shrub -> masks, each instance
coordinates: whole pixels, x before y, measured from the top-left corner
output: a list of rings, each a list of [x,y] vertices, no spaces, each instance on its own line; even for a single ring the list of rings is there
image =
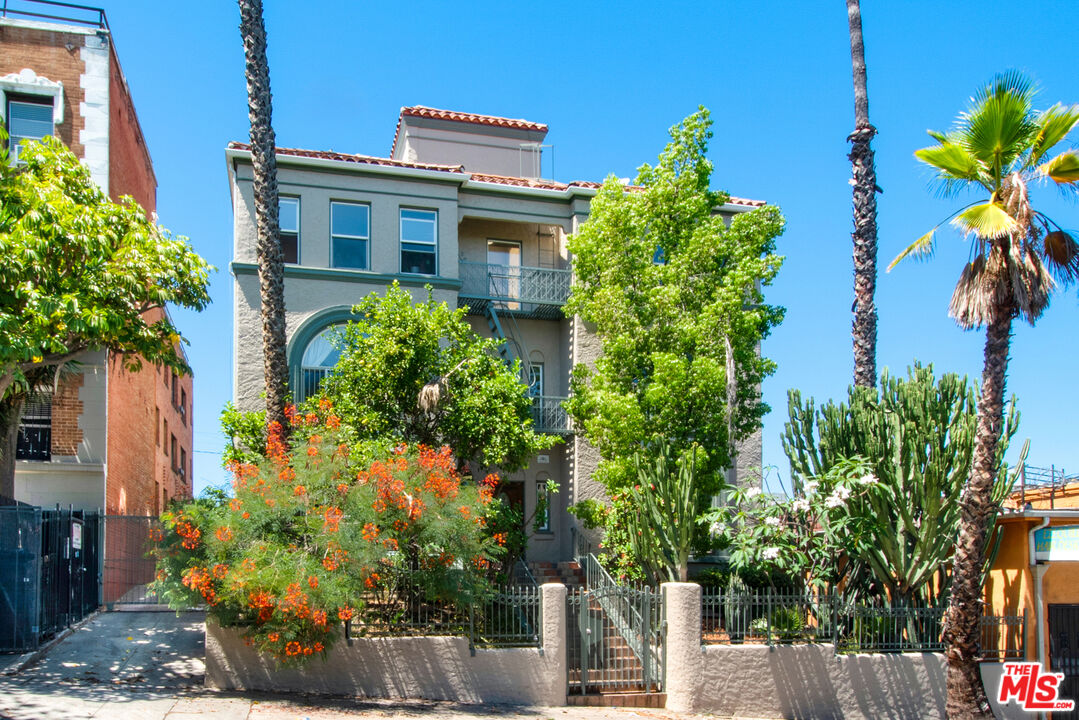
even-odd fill
[[[208,615],[224,625],[240,627],[247,642],[285,662],[295,662],[325,652],[339,635],[336,630],[343,621],[361,618],[365,602],[377,598],[383,606],[397,604],[404,612],[410,604],[428,602],[462,606],[485,597],[492,589],[486,572],[504,551],[505,535],[488,533],[485,526],[498,476],[491,475],[479,484],[461,483],[450,449],[400,445],[390,449],[371,444],[354,447],[340,441],[340,421],[326,402],[318,411],[292,417],[295,426],[291,448],[280,441],[280,429],[272,427],[264,458],[257,463],[233,463],[235,497],[219,503],[192,502],[162,516],[164,527],[154,551],[158,561],[157,588],[173,607],[205,602]]]

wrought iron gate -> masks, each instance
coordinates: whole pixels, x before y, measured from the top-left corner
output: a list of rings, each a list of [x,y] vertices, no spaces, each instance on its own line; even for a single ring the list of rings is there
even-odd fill
[[[1059,688],[1059,698],[1075,700],[1079,709],[1079,605],[1071,604],[1049,604],[1048,609],[1048,618],[1050,645],[1050,669],[1054,672],[1064,673],[1064,679]],[[1079,718],[1079,710],[1067,713],[1053,711],[1052,716],[1055,720],[1059,718]]]
[[[151,531],[160,527],[160,520],[155,516],[105,515],[104,523],[103,601],[108,609],[127,606],[161,605],[163,610],[167,608],[157,596],[147,586],[155,579],[156,561],[149,553],[152,546]]]
[[[568,682],[570,694],[588,694],[604,692],[661,692],[663,687],[665,625],[660,591],[649,587],[638,587],[616,584],[602,569],[593,556],[581,560],[588,570],[589,584],[587,588],[572,588],[568,594]]]

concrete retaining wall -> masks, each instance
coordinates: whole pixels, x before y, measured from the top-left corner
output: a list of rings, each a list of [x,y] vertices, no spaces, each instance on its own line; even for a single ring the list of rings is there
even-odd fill
[[[564,706],[566,699],[566,591],[563,585],[542,586],[542,648],[498,649],[477,649],[473,656],[465,638],[435,637],[361,638],[350,642],[338,641],[322,663],[316,660],[301,668],[280,668],[274,660],[245,645],[238,631],[208,622],[206,634],[206,685],[222,689],[317,693],[377,698],[418,698],[473,703],[511,703]]]
[[[728,645],[700,646],[700,587],[694,584],[673,583],[665,585],[668,628],[666,680],[667,710],[717,713],[722,716],[741,716],[813,719],[871,720],[881,718],[899,720],[944,719],[946,697],[946,667],[942,653],[923,653],[836,655],[831,644],[777,646],[772,648],[762,645]],[[999,685],[1000,664],[982,664],[982,676],[991,698]],[[1017,717],[1017,707],[1009,706],[1005,712],[994,704],[997,717]]]

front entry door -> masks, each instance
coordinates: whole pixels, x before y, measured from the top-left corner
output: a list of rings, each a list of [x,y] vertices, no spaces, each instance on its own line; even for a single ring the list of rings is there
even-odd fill
[[[1079,604],[1050,604],[1048,614],[1050,642],[1050,670],[1064,674],[1064,680],[1059,689],[1059,698],[1076,700],[1079,708]],[[1061,718],[1079,718],[1079,710],[1071,713],[1052,713],[1054,720]]]

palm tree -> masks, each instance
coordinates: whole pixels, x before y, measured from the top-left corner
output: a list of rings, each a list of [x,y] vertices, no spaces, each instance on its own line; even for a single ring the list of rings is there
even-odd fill
[[[877,314],[874,302],[877,252],[876,194],[879,190],[876,181],[875,162],[871,142],[877,131],[869,120],[866,72],[859,0],[847,0],[855,101],[856,128],[848,138],[852,145],[849,158],[852,163],[854,224],[853,241],[854,281],[855,298],[852,330],[854,357],[854,384],[873,388],[876,384],[876,362]]]
[[[245,71],[248,94],[254,194],[257,230],[257,251],[260,287],[266,404],[266,420],[269,427],[277,421],[285,434],[290,428],[285,416],[288,373],[286,354],[286,331],[283,286],[283,259],[278,218],[279,203],[277,179],[275,134],[271,124],[272,104],[266,48],[266,39],[261,0],[238,0],[241,17],[240,28],[243,40],[246,64]]]
[[[972,240],[971,259],[963,269],[951,299],[950,314],[963,329],[986,327],[984,363],[971,474],[961,498],[961,518],[955,551],[950,605],[944,619],[943,636],[947,646],[947,713],[949,718],[992,718],[978,671],[982,584],[988,522],[995,508],[990,494],[996,473],[1012,322],[1017,317],[1033,324],[1047,307],[1055,282],[1068,283],[1079,277],[1079,245],[1052,220],[1032,207],[1029,192],[1037,181],[1051,180],[1063,189],[1075,191],[1079,176],[1079,153],[1069,150],[1052,157],[1048,154],[1079,122],[1079,106],[1063,107],[1058,104],[1040,113],[1031,109],[1035,89],[1023,75],[1013,72],[998,76],[972,99],[970,108],[958,117],[955,127],[947,133],[929,132],[937,144],[915,152],[916,157],[934,169],[947,194],[970,188],[989,197],[965,206],[951,216],[953,224]],[[910,256],[929,256],[939,225],[902,252],[889,267]]]

